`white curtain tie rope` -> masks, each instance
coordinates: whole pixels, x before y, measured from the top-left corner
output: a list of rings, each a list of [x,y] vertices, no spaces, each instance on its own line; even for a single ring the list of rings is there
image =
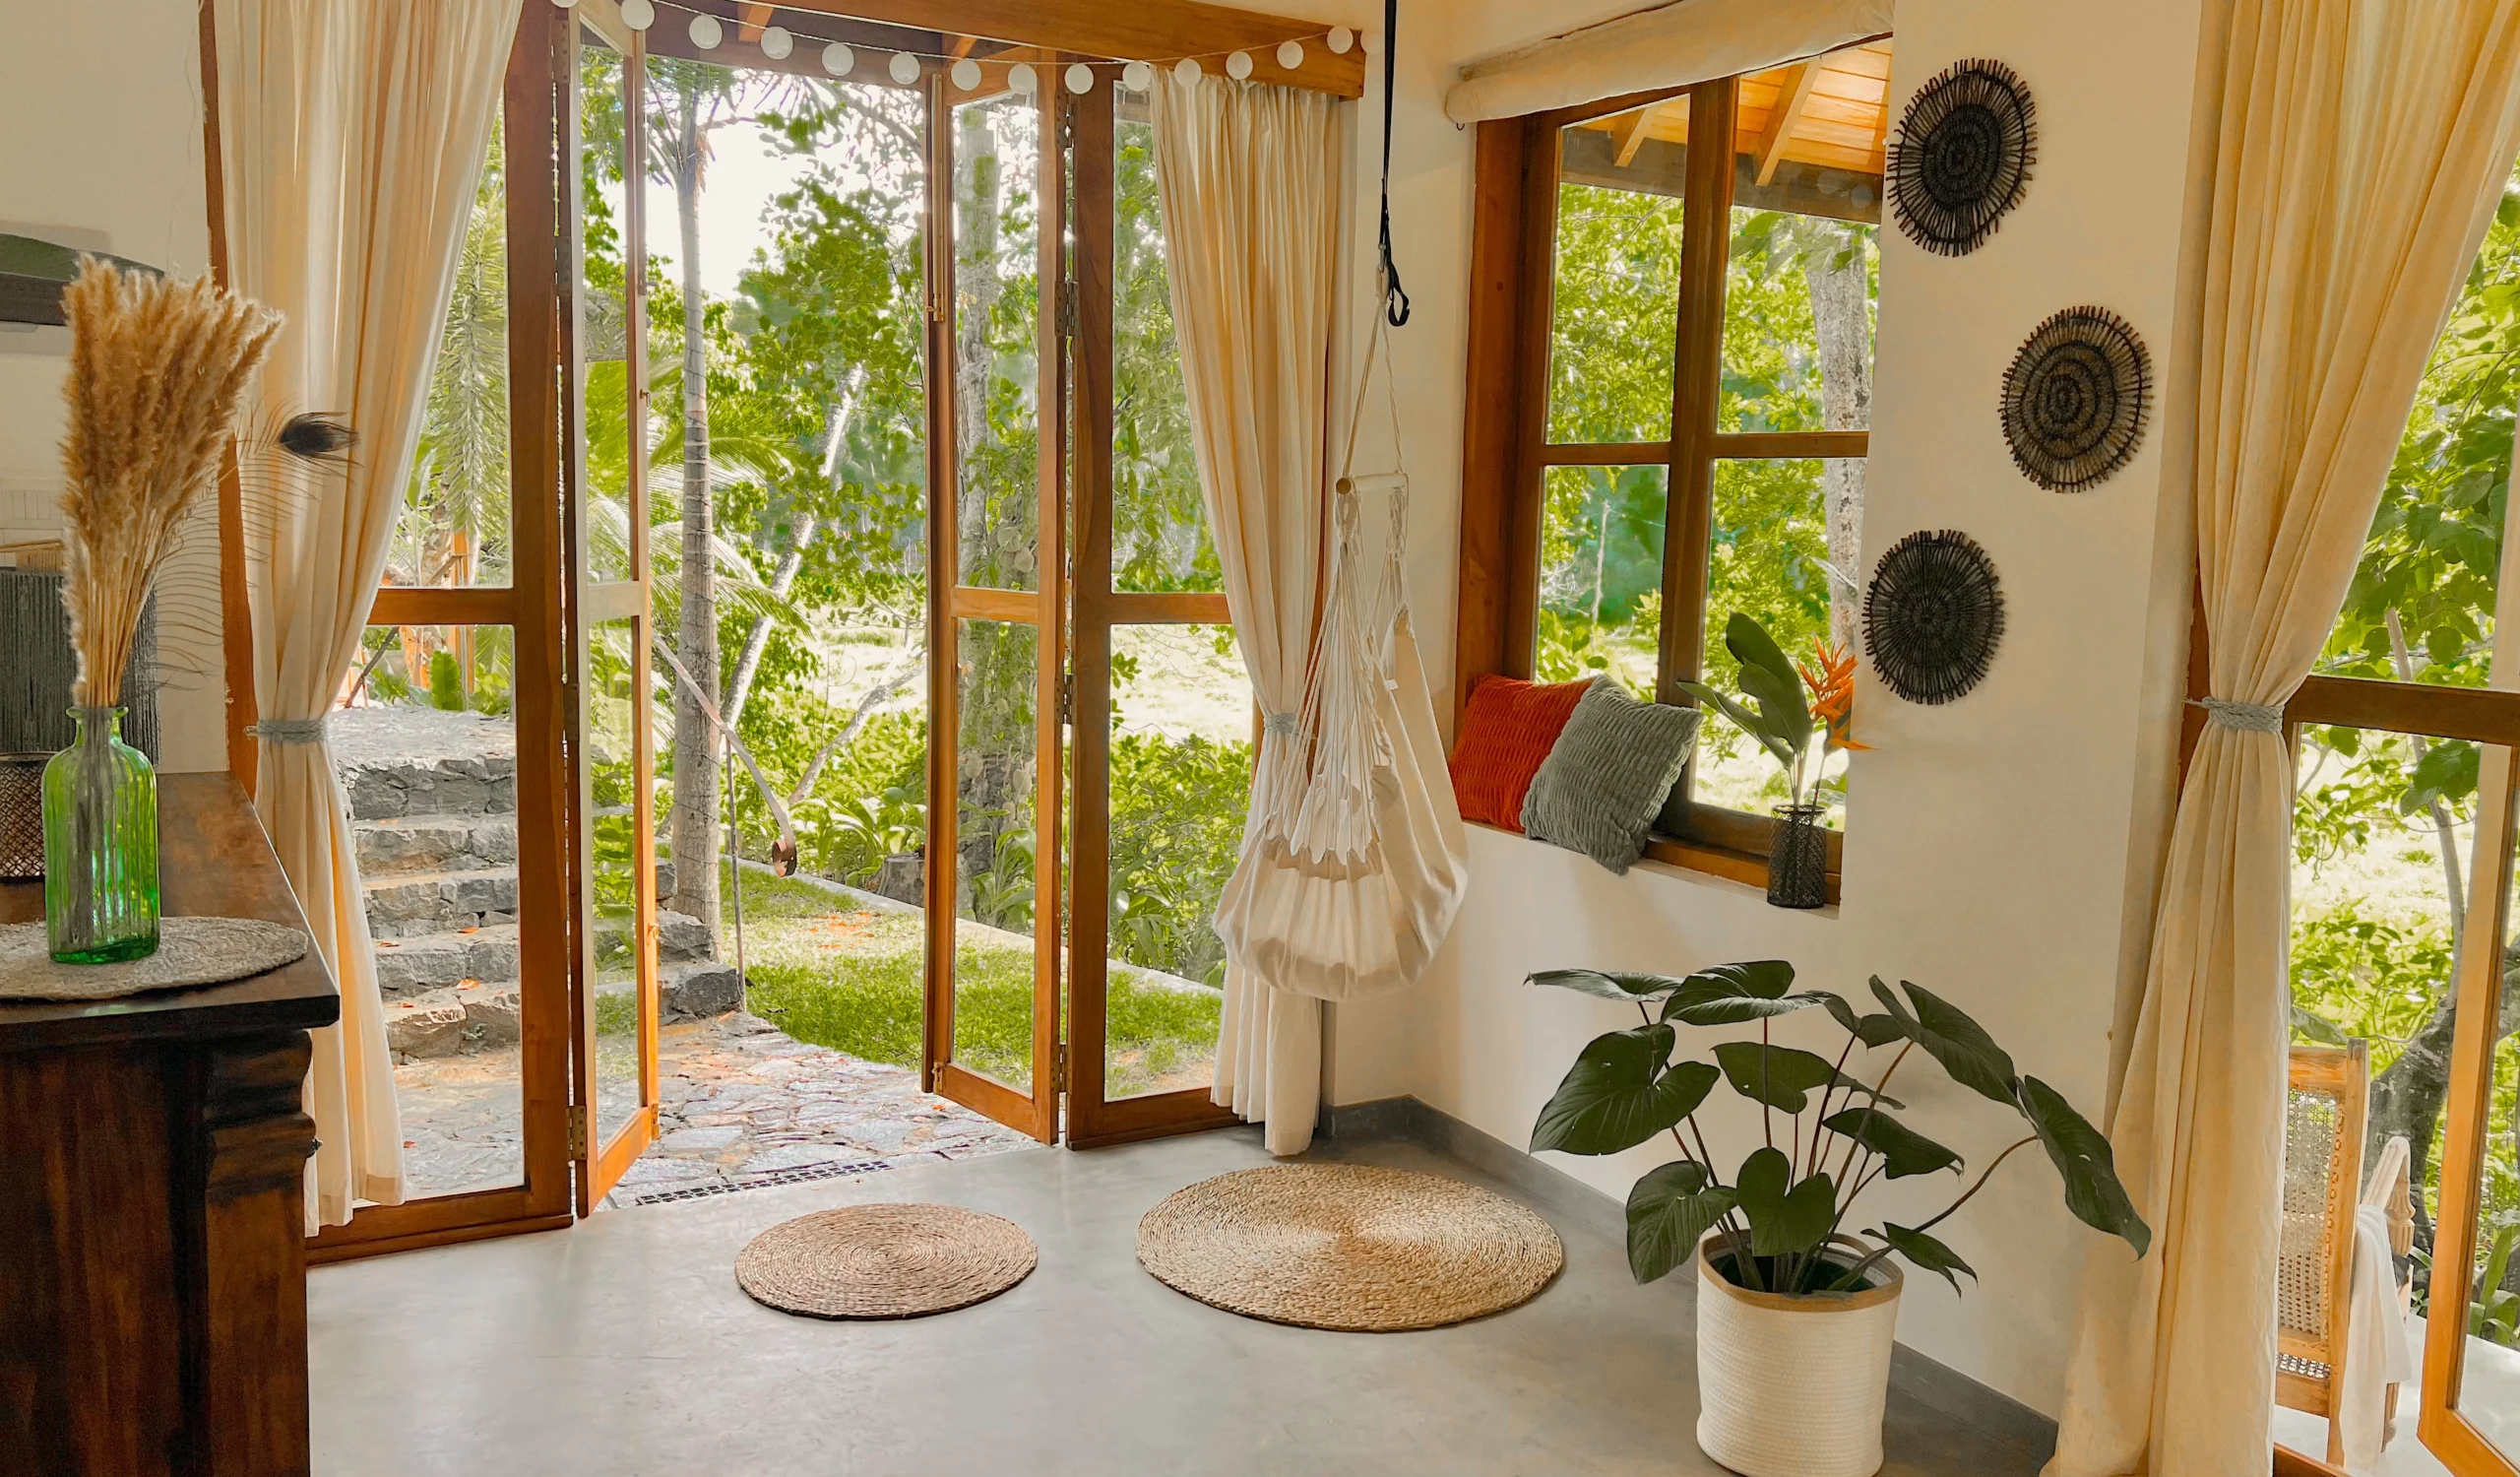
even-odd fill
[[[1264,733],[1269,736],[1288,737],[1294,735],[1297,731],[1300,715],[1296,711],[1267,713],[1264,718]]]
[[[2242,732],[2282,733],[2284,725],[2285,708],[2279,704],[2257,704],[2207,697],[2192,700],[2194,705],[2204,709],[2213,723],[2227,729]]]
[[[249,726],[245,732],[264,741],[276,744],[303,744],[323,742],[327,739],[329,713],[302,719],[266,719]]]

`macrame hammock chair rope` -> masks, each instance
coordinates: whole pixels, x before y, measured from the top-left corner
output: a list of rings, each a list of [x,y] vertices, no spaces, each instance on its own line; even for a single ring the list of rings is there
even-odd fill
[[[1300,711],[1267,718],[1262,758],[1240,859],[1220,902],[1216,926],[1233,963],[1276,989],[1332,1001],[1368,997],[1404,988],[1421,976],[1457,915],[1468,883],[1467,846],[1413,625],[1404,569],[1410,488],[1390,369],[1387,315],[1376,315],[1332,502],[1334,532],[1322,614]],[[1381,369],[1395,447],[1394,472],[1354,477],[1356,447],[1376,367]],[[1368,492],[1389,497],[1388,544],[1370,589],[1359,506]]]

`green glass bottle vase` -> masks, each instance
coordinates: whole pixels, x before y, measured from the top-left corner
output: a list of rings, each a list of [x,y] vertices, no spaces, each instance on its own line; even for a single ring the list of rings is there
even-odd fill
[[[101,963],[145,957],[157,949],[159,938],[158,834],[156,776],[148,758],[119,738],[120,707],[73,708],[78,733],[72,745],[51,758],[43,771],[41,807],[45,854],[45,911],[51,958],[62,963]]]

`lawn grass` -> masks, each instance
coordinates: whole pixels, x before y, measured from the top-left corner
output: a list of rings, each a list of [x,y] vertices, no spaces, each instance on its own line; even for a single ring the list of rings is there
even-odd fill
[[[795,878],[770,878],[748,869],[742,876],[749,1008],[795,1038],[870,1060],[916,1068],[921,1058],[923,1006],[923,922],[919,915],[850,909],[848,901]],[[1027,1089],[1031,1073],[1033,964],[1031,944],[1018,937],[973,928],[957,943],[954,1060],[969,1068]],[[1221,1018],[1222,993],[1166,987],[1115,973],[1109,993],[1106,1094],[1112,1098],[1150,1090],[1177,1073],[1207,1078],[1201,1064],[1213,1060]]]

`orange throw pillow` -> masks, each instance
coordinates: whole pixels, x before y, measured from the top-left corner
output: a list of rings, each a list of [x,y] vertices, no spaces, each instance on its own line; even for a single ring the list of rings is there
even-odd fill
[[[1592,680],[1545,684],[1491,674],[1480,676],[1472,688],[1449,768],[1462,817],[1521,833],[1525,795]]]

